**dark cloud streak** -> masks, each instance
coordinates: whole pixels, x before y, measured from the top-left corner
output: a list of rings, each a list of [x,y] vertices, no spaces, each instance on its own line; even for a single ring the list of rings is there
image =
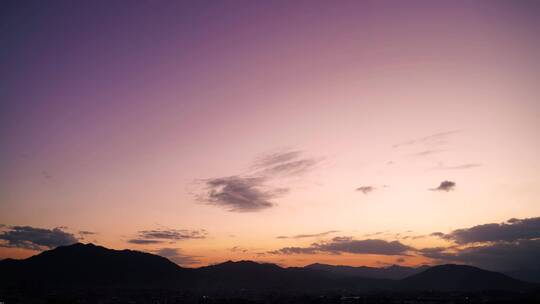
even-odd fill
[[[479,246],[475,246],[454,250],[442,247],[426,248],[419,250],[420,254],[426,257],[434,259],[442,263],[464,263],[487,269],[497,270],[501,271],[508,270],[526,269],[538,265],[538,258],[540,255],[540,240],[537,239],[533,240],[523,240],[512,242],[500,242]]]
[[[142,239],[131,239],[126,242],[133,244],[142,245],[159,244],[164,242],[160,240]]]
[[[534,217],[536,218],[516,219],[511,219],[504,223],[492,223],[474,226],[470,228],[458,229],[446,234],[439,232],[430,234],[447,240],[451,240],[459,244],[466,244],[482,242],[491,242],[504,241],[508,242],[526,239],[540,238],[540,217]]]
[[[329,230],[331,231],[320,232],[322,233],[308,234],[302,234],[291,236],[279,236],[275,238],[282,239],[294,239],[307,238],[320,237],[335,233],[336,233],[340,232],[336,230]]]
[[[503,223],[491,223],[479,225],[468,228],[456,229],[447,234],[440,232],[433,232],[430,236],[438,237],[455,243],[455,246],[426,248],[417,250],[418,254],[435,260],[442,263],[463,263],[498,271],[528,269],[532,267],[537,267],[540,254],[540,217],[520,219],[513,218]]]
[[[0,232],[0,240],[5,241],[0,246],[5,247],[21,248],[39,251],[47,249],[52,249],[59,246],[69,245],[78,242],[78,239],[71,233],[65,232],[63,227],[59,227],[52,229],[37,228],[28,226],[9,226],[4,231]]]
[[[165,241],[171,242],[187,240],[192,239],[203,239],[207,237],[207,233],[204,229],[198,230],[176,229],[158,229],[154,230],[142,230],[137,233],[137,237],[132,239],[128,240],[129,243],[141,245],[157,244],[167,242]]]
[[[360,254],[391,255],[408,255],[408,251],[414,250],[413,248],[403,244],[398,241],[389,241],[378,239],[372,239],[358,240],[348,237],[335,237],[329,241],[311,244],[309,247],[285,247],[274,251],[270,251],[269,253],[276,254],[283,254],[287,255],[294,254],[309,254],[322,253],[339,254],[343,253]]]

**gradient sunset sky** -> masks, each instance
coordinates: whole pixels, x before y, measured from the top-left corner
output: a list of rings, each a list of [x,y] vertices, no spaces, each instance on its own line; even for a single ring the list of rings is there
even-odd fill
[[[245,259],[295,266],[313,263],[382,266],[393,264],[416,265],[451,261],[475,264],[474,251],[511,246],[526,253],[540,249],[540,160],[540,1],[5,1],[0,4],[0,217],[0,258],[23,258],[73,241],[91,242],[115,249],[127,248],[160,254],[188,267]],[[506,231],[532,231],[527,237],[507,237]],[[481,267],[514,267],[507,262]]]

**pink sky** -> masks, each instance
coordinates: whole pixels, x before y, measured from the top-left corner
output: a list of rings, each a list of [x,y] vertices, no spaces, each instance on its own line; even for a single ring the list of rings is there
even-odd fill
[[[0,220],[4,235],[0,258],[29,256],[39,252],[9,241],[5,234],[18,226],[51,229],[56,227],[83,240],[114,248],[129,248],[157,253],[162,248],[177,248],[189,267],[233,259],[249,259],[297,266],[317,262],[354,265],[419,264],[434,261],[411,250],[401,255],[321,251],[314,253],[286,254],[275,252],[287,247],[312,248],[313,244],[332,244],[334,237],[349,237],[353,240],[378,239],[417,249],[452,245],[452,240],[429,236],[433,232],[449,233],[457,229],[540,216],[539,150],[540,108],[538,86],[540,42],[539,7],[535,2],[485,1],[465,2],[399,1],[186,2],[170,2],[43,4],[7,8],[1,26],[2,47],[0,144],[3,148],[0,159]],[[171,231],[175,237],[155,238],[140,231]],[[456,183],[450,191],[429,191],[447,180]],[[135,239],[155,240],[153,244],[133,244]],[[366,193],[355,190],[361,186],[374,188]],[[81,238],[79,230],[96,233]]]

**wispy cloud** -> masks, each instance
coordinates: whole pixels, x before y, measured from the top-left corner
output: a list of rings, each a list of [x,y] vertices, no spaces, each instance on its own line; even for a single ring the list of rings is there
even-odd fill
[[[423,156],[427,156],[444,152],[445,151],[447,151],[443,149],[427,149],[429,150],[424,150],[419,152],[413,153],[414,156],[418,156],[422,157]]]
[[[234,252],[239,252],[244,253],[248,252],[248,249],[245,248],[240,246],[235,246],[229,249],[231,250],[229,251]]]
[[[83,230],[79,231],[78,232],[79,240],[83,241],[84,240],[91,237],[92,236],[96,235],[97,233],[95,232]]]
[[[469,169],[478,167],[482,166],[481,164],[477,163],[469,163],[458,165],[450,166],[442,164],[444,163],[440,163],[433,169],[438,170],[458,170]]]
[[[128,243],[140,245],[147,245],[164,243],[164,241],[163,240],[145,239],[140,239],[134,238],[136,239],[131,239],[127,241]]]
[[[232,212],[254,212],[263,210],[275,206],[274,200],[288,193],[290,189],[289,187],[281,187],[271,186],[270,184],[281,178],[290,177],[297,177],[302,175],[313,169],[320,160],[313,158],[306,158],[301,151],[287,151],[283,152],[267,154],[256,159],[251,165],[248,173],[224,177],[212,178],[201,180],[204,184],[202,193],[197,196],[197,200],[213,205],[223,207]]]
[[[267,253],[274,254],[281,254],[285,255],[300,254],[314,254],[320,251],[316,248],[312,247],[284,247],[278,250],[270,251]]]
[[[258,157],[253,161],[252,166],[255,170],[270,168],[275,166],[280,165],[294,161],[301,157],[302,151],[295,150],[297,151],[287,151],[272,153],[267,153],[263,155]]]
[[[27,249],[39,251],[47,249],[51,249],[59,246],[68,245],[78,242],[78,239],[71,233],[64,231],[65,227],[59,227],[51,229],[38,228],[27,226],[5,226],[1,229],[5,230],[0,232],[0,239],[1,241],[0,246],[5,247],[10,247]]]
[[[331,230],[329,231],[325,231],[320,233],[308,234],[300,234],[292,236],[279,236],[276,238],[281,239],[292,239],[309,238],[326,236],[330,234],[336,233],[340,232],[336,230]]]
[[[384,234],[388,232],[389,231],[377,231],[379,232],[369,233],[364,235],[364,237],[372,237]]]
[[[394,148],[397,148],[406,146],[410,146],[415,149],[421,149],[420,151],[412,153],[411,156],[422,157],[427,157],[445,152],[449,150],[447,144],[450,137],[463,131],[459,130],[452,130],[454,131],[449,131],[437,133],[427,136],[398,143],[393,145]],[[482,164],[474,162],[466,163],[455,165],[446,165],[442,162],[439,161],[436,166],[429,169],[432,170],[461,170],[474,168],[482,166]]]
[[[267,178],[275,177],[296,176],[304,174],[313,169],[322,159],[307,157],[303,157],[303,151],[283,151],[285,152],[270,153],[259,157],[252,163],[251,168],[254,172],[254,174],[269,177]]]
[[[448,138],[449,137],[462,131],[458,130],[453,130],[449,131],[441,132],[418,138],[407,140],[393,145],[394,148],[397,148],[411,145],[420,144],[431,147],[439,146],[446,143]]]

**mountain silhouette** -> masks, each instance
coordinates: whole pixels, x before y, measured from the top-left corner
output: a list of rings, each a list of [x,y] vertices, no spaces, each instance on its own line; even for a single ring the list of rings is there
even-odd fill
[[[228,262],[197,268],[183,268],[163,257],[148,253],[130,250],[114,250],[91,244],[78,244],[53,249],[23,260],[8,259],[0,261],[0,290],[62,290],[102,288],[154,288],[211,293],[237,293],[247,291],[313,292],[334,291],[413,290],[463,291],[500,290],[522,291],[531,288],[531,284],[516,280],[502,274],[464,265],[448,265],[414,268],[393,266],[381,269],[366,267],[335,266],[320,264],[314,264],[303,267],[294,267],[284,268],[274,264],[249,261]],[[415,273],[408,277],[400,279],[406,272]]]
[[[380,268],[364,266],[354,267],[355,266],[333,265],[315,263],[305,266],[306,268],[325,271],[338,276],[353,276],[369,278],[391,279],[398,280],[421,272],[429,268],[429,266],[409,267],[394,265],[387,267]]]
[[[505,272],[503,273],[509,276],[520,280],[529,282],[540,283],[540,266],[536,265],[537,266],[531,265],[530,266],[530,267],[526,269],[518,269],[510,271]]]
[[[404,279],[399,282],[399,288],[409,290],[426,290],[449,291],[485,291],[496,290],[517,291],[530,289],[533,285],[512,278],[506,275],[500,273],[484,270],[476,267],[463,265],[448,264],[446,265],[434,266],[420,273],[416,274]]]
[[[361,291],[381,288],[392,285],[390,281],[382,280],[371,278],[351,277],[341,276],[337,277],[329,274],[328,272],[304,267],[295,267],[283,268],[275,264],[267,263],[259,263],[251,261],[229,261],[219,264],[202,267],[196,269],[197,277],[196,281],[199,287],[210,288],[214,291],[252,290],[265,291],[275,290],[286,291],[297,291],[308,292],[346,290],[354,290]]]
[[[30,285],[43,288],[52,287],[77,287],[82,286],[93,287],[104,286],[108,287],[157,286],[171,285],[188,270],[183,268],[163,257],[143,252],[128,250],[113,250],[91,244],[84,244],[78,243],[72,245],[59,247],[22,260],[7,259],[0,262],[1,283],[6,285],[21,284]]]
[[[278,265],[266,263],[258,263],[251,261],[240,261],[238,262],[228,261],[223,263],[199,268],[197,269],[200,284],[206,286],[211,286],[215,289],[222,289],[226,290],[237,289],[255,289],[259,290],[278,289],[300,289],[309,288],[310,286],[321,287],[328,283],[326,278],[323,273],[318,274],[316,271],[312,271],[301,269],[288,269],[279,267]]]

